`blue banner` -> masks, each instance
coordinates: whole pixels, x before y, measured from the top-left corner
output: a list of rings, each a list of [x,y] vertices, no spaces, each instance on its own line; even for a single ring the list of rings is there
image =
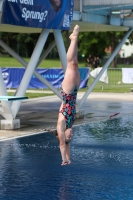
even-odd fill
[[[6,24],[10,24],[20,26],[51,29],[69,30],[70,28],[73,16],[73,12],[74,0],[5,0],[3,4],[2,18],[1,23]]]
[[[25,72],[25,68],[2,68],[2,73],[6,87],[7,88],[18,88],[20,84],[22,79]],[[56,88],[61,88],[61,85],[64,78],[64,74],[62,69],[37,69],[36,71],[43,77],[48,81]],[[89,77],[89,68],[79,68],[80,76],[81,77],[80,88],[84,88],[88,85],[87,84]],[[28,86],[28,88],[35,89],[35,88],[38,89],[47,88],[47,86],[45,85],[40,81],[33,75]]]

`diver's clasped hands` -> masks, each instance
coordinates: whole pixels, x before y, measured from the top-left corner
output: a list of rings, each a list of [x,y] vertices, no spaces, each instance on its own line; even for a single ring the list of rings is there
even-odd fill
[[[69,160],[63,160],[61,165],[63,166],[71,163],[71,161]]]

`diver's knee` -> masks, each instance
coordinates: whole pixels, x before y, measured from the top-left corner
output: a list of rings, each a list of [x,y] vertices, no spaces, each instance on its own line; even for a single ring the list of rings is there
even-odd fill
[[[68,62],[69,67],[73,68],[73,69],[78,67],[78,63],[77,60],[72,60]]]

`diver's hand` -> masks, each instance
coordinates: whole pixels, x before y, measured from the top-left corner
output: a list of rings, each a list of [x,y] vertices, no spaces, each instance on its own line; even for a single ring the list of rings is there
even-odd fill
[[[70,162],[72,161],[68,160],[68,164],[72,163]]]
[[[70,160],[63,160],[61,165],[63,166],[71,163]]]

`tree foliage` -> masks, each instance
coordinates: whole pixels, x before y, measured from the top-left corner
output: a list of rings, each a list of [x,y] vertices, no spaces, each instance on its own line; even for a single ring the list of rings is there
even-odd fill
[[[39,34],[36,33],[36,34],[17,33],[4,33],[4,32],[0,34],[0,38],[11,48],[21,56],[24,57],[31,57],[33,51],[39,37]],[[53,34],[51,32],[48,37],[48,39],[44,47],[44,51],[47,48],[50,42],[50,41],[54,40]],[[1,52],[2,54],[2,49]]]
[[[86,59],[86,57],[90,54],[94,56],[98,56],[102,59],[104,55],[106,55],[105,49],[110,46],[113,52],[114,50],[125,34],[125,32],[82,32],[79,34],[78,45],[78,50],[80,55],[84,54]],[[39,37],[39,34],[31,34],[13,33],[0,33],[0,38],[15,51],[21,56],[24,57],[29,57],[31,56],[34,49],[36,43]],[[67,51],[69,44],[69,33],[68,31],[64,33],[63,38],[65,43],[66,49]],[[50,33],[44,47],[44,52],[48,46],[54,39],[53,33]],[[133,44],[133,34],[128,38],[130,44]],[[116,68],[116,65],[115,58],[113,62],[112,61],[112,66]],[[0,48],[0,52],[3,53],[2,48]],[[58,55],[58,54],[59,53],[55,54]],[[56,51],[57,53],[57,48]]]
[[[79,51],[80,53],[85,55],[86,58],[89,54],[92,54],[94,56],[98,56],[102,59],[104,55],[106,55],[105,49],[108,47],[110,47],[111,51],[112,54],[113,52],[126,33],[124,32],[84,32],[79,34]],[[116,66],[116,56],[112,62],[112,67],[115,68]],[[127,39],[129,39],[129,43],[132,44],[133,42],[133,34]],[[128,43],[127,44],[128,46]]]
[[[107,40],[106,39],[106,34],[105,32],[101,33],[103,32],[83,32],[85,33],[80,33],[79,36],[78,44],[79,46],[79,52],[83,54],[84,54],[87,58],[88,54],[93,54],[91,55],[102,57],[106,54],[105,52],[105,48],[109,45],[109,41]]]

